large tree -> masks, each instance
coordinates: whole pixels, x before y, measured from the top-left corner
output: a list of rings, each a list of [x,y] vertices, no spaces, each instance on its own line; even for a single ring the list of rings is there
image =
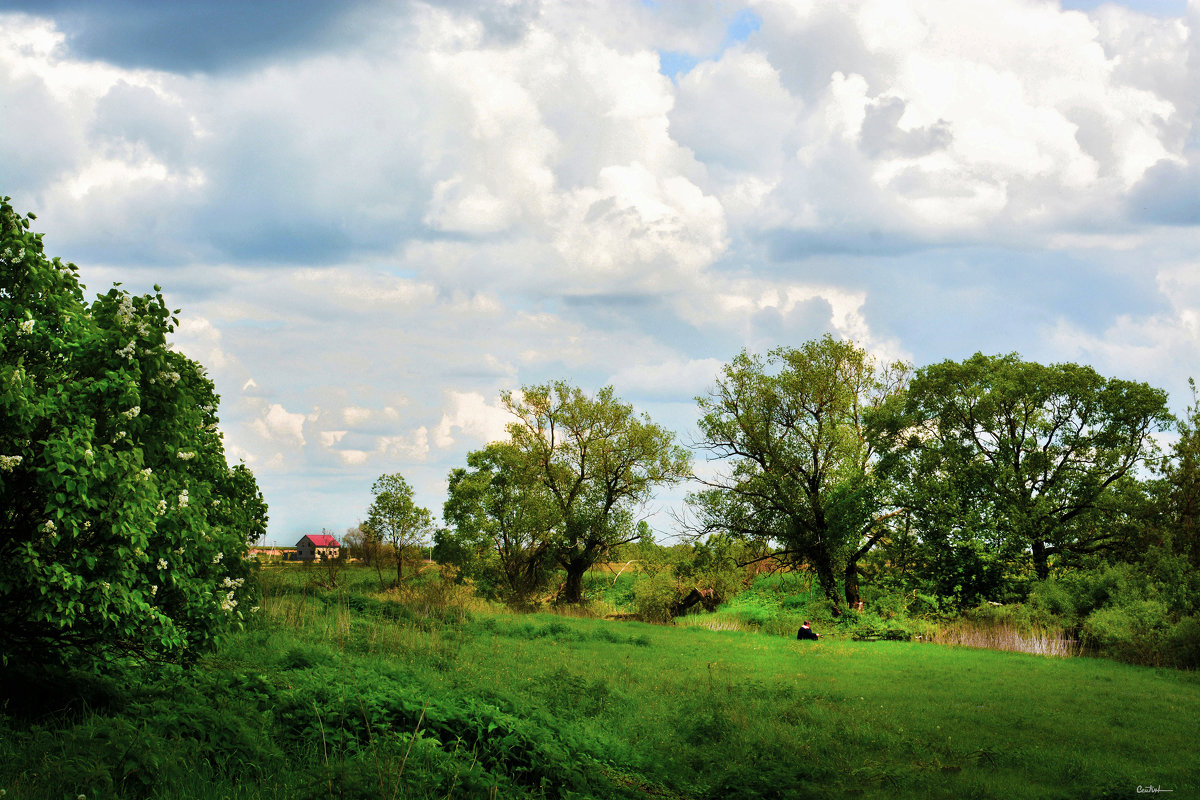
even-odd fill
[[[978,354],[963,362],[948,361],[919,370],[905,396],[877,418],[880,444],[903,465],[906,473],[906,503],[929,538],[944,538],[948,531],[987,532],[993,547],[1029,561],[1039,579],[1047,578],[1055,555],[1091,553],[1119,546],[1121,526],[1111,524],[1112,505],[1137,468],[1155,454],[1153,435],[1170,423],[1164,392],[1139,382],[1104,378],[1089,367],[1070,364],[1048,366],[1020,360],[1017,355],[989,356]]]
[[[368,511],[368,517],[362,527],[366,535],[378,542],[390,545],[395,553],[397,571],[395,585],[399,586],[403,578],[403,563],[406,552],[423,544],[433,530],[433,518],[429,510],[415,504],[413,489],[400,473],[381,475],[372,486],[374,499]]]
[[[176,321],[160,293],[136,297],[116,287],[87,305],[75,266],[45,257],[41,239],[3,197],[0,201],[0,606],[5,610],[0,632],[0,658],[39,663],[54,660],[94,667],[114,656],[189,659],[213,643],[230,626],[240,624],[254,597],[244,553],[265,530],[266,507],[252,474],[244,466],[228,467],[217,424],[217,396],[202,367],[167,345]]]
[[[885,521],[896,513],[888,506],[875,465],[875,452],[865,433],[865,410],[903,389],[909,368],[899,363],[882,365],[856,344],[827,336],[795,348],[776,348],[764,357],[744,352],[727,365],[710,394],[697,398],[701,413],[702,447],[728,467],[702,482],[706,488],[691,497],[700,533],[725,532],[769,544],[776,559],[812,567],[835,611],[840,611],[839,578],[843,584],[845,601],[853,605],[859,601],[858,563],[885,532]]]
[[[1177,422],[1178,438],[1171,450],[1171,457],[1164,463],[1168,495],[1167,510],[1173,548],[1188,558],[1193,567],[1200,568],[1200,402],[1193,379],[1189,383],[1192,394],[1192,403],[1188,406],[1186,416]]]
[[[439,561],[446,560],[461,566],[464,575],[485,582],[503,599],[519,601],[544,588],[553,573],[555,534],[561,520],[558,510],[538,472],[515,446],[507,442],[495,442],[467,456],[467,468],[455,468],[449,475],[448,496],[442,515],[452,529],[438,531],[436,555]]]
[[[558,520],[553,548],[555,558],[567,575],[560,598],[567,602],[581,601],[583,575],[613,547],[635,540],[638,535],[632,515],[649,499],[655,487],[685,479],[690,473],[690,453],[675,443],[674,434],[615,398],[610,386],[591,396],[561,380],[550,384],[524,387],[520,394],[504,393],[503,400],[516,419],[508,428],[512,442],[547,493]]]

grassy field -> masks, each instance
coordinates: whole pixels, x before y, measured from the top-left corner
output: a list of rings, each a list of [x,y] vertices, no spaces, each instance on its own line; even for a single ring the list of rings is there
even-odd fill
[[[370,591],[373,574],[351,575],[342,591],[314,589],[287,567],[270,578],[258,620],[189,674],[170,668],[143,669],[138,676],[64,684],[43,677],[42,691],[81,700],[48,717],[15,703],[0,720],[0,787],[8,798],[177,797],[227,798],[578,797],[750,798],[757,797],[1067,798],[1131,797],[1157,786],[1175,798],[1200,796],[1200,678],[1194,673],[1129,666],[1091,658],[1053,658],[910,642],[798,641],[786,637],[688,626],[659,626],[553,614],[519,615],[488,607],[435,581],[400,598]]]

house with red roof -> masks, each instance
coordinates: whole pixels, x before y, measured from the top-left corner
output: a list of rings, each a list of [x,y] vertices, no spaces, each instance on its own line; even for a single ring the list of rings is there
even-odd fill
[[[295,553],[293,557],[295,560],[310,561],[319,561],[325,559],[338,559],[340,551],[340,545],[332,535],[326,534],[311,534],[303,537],[296,545]]]

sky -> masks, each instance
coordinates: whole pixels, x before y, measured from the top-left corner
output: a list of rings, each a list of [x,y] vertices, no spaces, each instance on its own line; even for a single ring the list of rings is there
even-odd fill
[[[286,544],[324,528],[338,535],[364,518],[377,476],[400,471],[415,487],[418,502],[440,513],[448,472],[505,430],[501,391],[562,378],[592,393],[605,385],[690,445],[696,438],[696,401],[737,352],[798,344],[827,333],[916,366],[1012,351],[1040,363],[1076,362],[1167,390],[1177,414],[1190,402],[1187,379],[1200,373],[1200,0],[1111,3],[1047,0],[695,0],[431,2],[0,0],[0,194],[37,216],[48,254],[76,263],[91,296],[118,282],[140,294],[159,284],[181,317],[175,346],[206,367],[218,390],[227,455],[252,467],[270,507],[269,541]],[[664,539],[687,486],[664,489],[645,512]]]

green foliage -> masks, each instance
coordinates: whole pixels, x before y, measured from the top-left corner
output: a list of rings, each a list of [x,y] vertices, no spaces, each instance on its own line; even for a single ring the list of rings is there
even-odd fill
[[[883,522],[890,514],[874,463],[874,449],[866,437],[864,409],[901,390],[908,371],[901,363],[882,368],[858,346],[827,336],[795,348],[778,348],[761,357],[744,352],[727,365],[711,394],[697,398],[701,413],[702,446],[716,458],[729,461],[728,471],[706,482],[706,489],[690,497],[703,532],[723,532],[776,547],[781,558],[812,565],[830,602],[838,603],[838,581],[843,575],[847,603],[858,602],[858,562],[884,533]]]
[[[368,517],[362,528],[368,537],[391,547],[397,570],[395,585],[399,585],[403,578],[403,569],[406,558],[415,561],[415,555],[412,551],[422,545],[433,528],[432,515],[428,510],[415,504],[411,487],[400,473],[381,475],[372,486],[374,498],[368,512]]]
[[[548,501],[554,523],[549,551],[566,574],[560,599],[568,603],[579,603],[583,596],[583,579],[586,572],[613,549],[636,540],[644,534],[634,523],[634,513],[649,499],[655,487],[680,481],[690,474],[690,452],[676,444],[674,434],[615,398],[612,387],[606,387],[592,397],[563,381],[523,388],[519,394],[504,393],[504,403],[516,419],[507,429],[524,470],[541,486],[538,495]]]
[[[265,531],[266,506],[249,469],[227,465],[217,425],[217,396],[202,367],[167,346],[177,320],[160,293],[135,297],[116,287],[87,306],[74,266],[44,256],[41,236],[30,232],[29,220],[16,214],[5,198],[0,203],[0,599],[6,622],[0,629],[0,656],[3,660],[62,661],[95,667],[116,657],[190,658],[212,646],[223,633],[241,624],[255,598],[244,556],[248,544]]]
[[[1141,669],[1096,659],[1057,660],[897,641],[852,642],[849,621],[830,628],[820,642],[797,643],[793,636],[767,636],[540,614],[433,612],[426,602],[373,591],[370,569],[351,566],[338,591],[312,588],[293,564],[266,571],[263,614],[250,629],[229,638],[193,672],[157,667],[76,682],[48,674],[43,683],[82,698],[51,717],[0,710],[0,786],[7,800],[53,797],[126,798],[562,798],[863,796],[880,798],[1085,796],[1094,787],[1134,787],[1150,771],[1158,785],[1185,795],[1199,790],[1184,742],[1199,736],[1200,687],[1185,673]],[[760,576],[748,590],[759,608],[778,607],[806,593],[803,575]],[[854,627],[886,630],[897,622],[866,611]],[[30,685],[7,673],[0,685],[17,695]]]
[[[872,437],[887,454],[885,461],[902,479],[902,501],[912,515],[921,539],[954,556],[970,547],[965,578],[973,581],[981,553],[993,553],[997,563],[978,576],[994,585],[1008,564],[1027,562],[1040,580],[1048,577],[1053,559],[1128,547],[1128,536],[1139,529],[1130,523],[1131,499],[1140,493],[1132,472],[1155,455],[1154,435],[1169,423],[1165,393],[1142,383],[1100,377],[1092,368],[1071,364],[1048,366],[1019,360],[1016,355],[990,357],[979,354],[961,363],[948,361],[920,369],[905,394],[872,417]]]
[[[525,602],[535,593],[544,589],[553,575],[555,551],[554,531],[561,521],[559,511],[539,473],[533,469],[520,450],[510,443],[494,443],[467,455],[468,469],[455,469],[450,473],[443,517],[453,528],[439,530],[436,537],[435,559],[458,566],[465,577],[475,580],[490,596],[517,603]]]

